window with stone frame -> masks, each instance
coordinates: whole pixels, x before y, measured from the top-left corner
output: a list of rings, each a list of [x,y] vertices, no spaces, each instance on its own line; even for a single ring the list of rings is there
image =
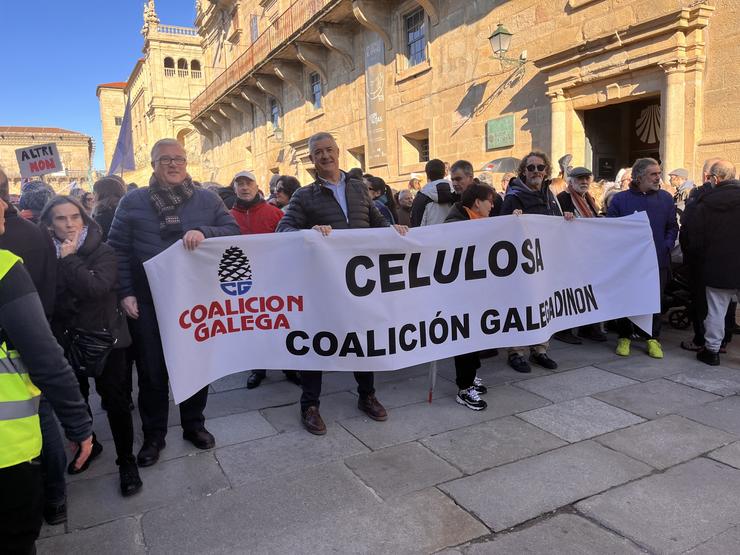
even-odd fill
[[[315,109],[319,109],[322,107],[322,103],[323,93],[320,75],[316,72],[309,73],[309,89],[311,101]]]
[[[115,116],[114,121],[115,119],[115,125],[117,126],[121,126],[123,121],[123,117],[121,116]]]
[[[406,14],[403,19],[403,24],[407,63],[407,67],[413,67],[427,60],[427,52],[426,19],[424,10],[420,8],[410,13]]]
[[[271,97],[269,100],[269,108],[270,120],[274,129],[278,129],[280,126],[280,111],[277,99]]]

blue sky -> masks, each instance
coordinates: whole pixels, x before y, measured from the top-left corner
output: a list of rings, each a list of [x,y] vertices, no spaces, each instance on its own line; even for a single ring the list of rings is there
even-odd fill
[[[143,48],[143,38],[140,33],[144,0],[41,0],[20,2],[13,0],[0,0],[0,20],[2,24],[2,83],[0,87],[0,125],[21,125],[59,127],[81,132],[93,137],[96,145],[94,167],[102,170],[104,165],[99,110],[95,87],[102,82],[126,81]],[[192,26],[195,14],[195,0],[156,0],[157,13],[163,24]]]

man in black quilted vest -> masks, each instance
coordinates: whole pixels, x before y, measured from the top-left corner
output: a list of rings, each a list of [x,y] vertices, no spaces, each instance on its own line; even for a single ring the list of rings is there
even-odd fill
[[[362,182],[352,178],[338,168],[339,149],[332,135],[324,131],[311,136],[308,143],[310,160],[314,163],[317,178],[315,182],[296,191],[291,198],[290,203],[277,228],[278,233],[312,228],[325,236],[329,235],[332,229],[387,227],[388,223],[375,206]],[[313,434],[322,435],[326,433],[326,427],[319,413],[322,371],[303,371],[301,377],[301,384],[303,391],[301,398],[301,416],[304,427]],[[387,420],[387,412],[375,396],[373,372],[354,372],[359,392],[358,408],[377,421]],[[405,226],[395,225],[396,230],[403,235],[409,229]]]

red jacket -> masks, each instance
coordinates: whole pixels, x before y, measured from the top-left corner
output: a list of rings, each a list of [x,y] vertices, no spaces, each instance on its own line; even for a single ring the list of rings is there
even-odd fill
[[[230,212],[235,219],[239,227],[242,234],[250,234],[273,233],[283,215],[282,210],[264,201],[263,201],[247,209],[235,205]]]

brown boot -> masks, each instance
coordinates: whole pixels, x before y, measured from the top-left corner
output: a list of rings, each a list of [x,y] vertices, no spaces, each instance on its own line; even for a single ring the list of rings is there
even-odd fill
[[[365,413],[372,419],[378,421],[386,421],[388,416],[386,410],[373,394],[364,398],[360,397],[358,400],[358,408]]]
[[[322,419],[317,406],[311,406],[302,412],[302,423],[306,430],[315,435],[322,435],[326,434],[326,426]]]

